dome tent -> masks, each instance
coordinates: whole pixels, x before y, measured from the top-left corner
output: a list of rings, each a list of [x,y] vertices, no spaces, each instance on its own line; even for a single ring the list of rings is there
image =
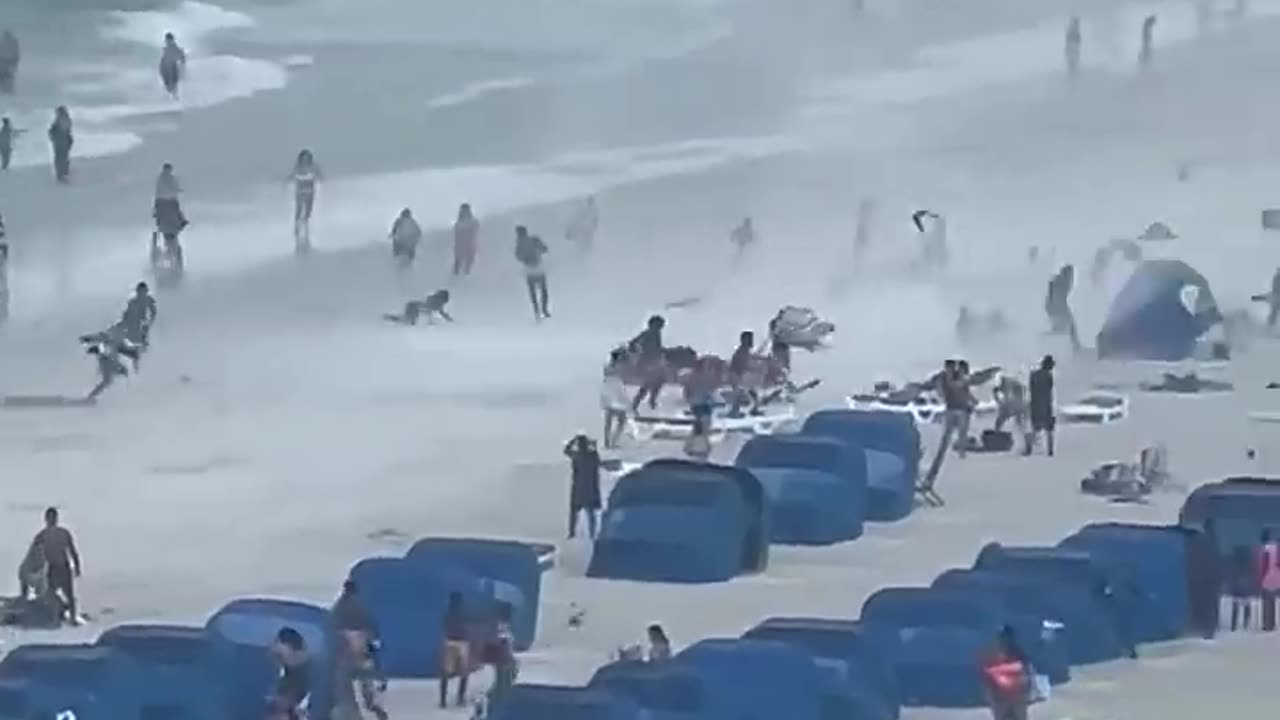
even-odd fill
[[[909,515],[914,507],[915,485],[921,458],[920,434],[912,418],[904,414],[885,411],[823,410],[808,416],[801,429],[804,435],[832,438],[843,442],[855,451],[861,449],[866,458],[867,520],[889,522],[899,520]]]
[[[112,648],[129,657],[144,675],[144,680],[137,685],[144,716],[149,715],[149,708],[172,708],[181,710],[183,720],[224,720],[230,714],[225,702],[227,689],[220,681],[216,649],[204,628],[173,625],[125,624],[108,629],[97,640],[97,646]]]
[[[494,596],[494,600],[509,603],[513,610],[512,627],[517,650],[523,651],[531,647],[536,636],[542,576],[542,569],[536,548],[527,543],[493,539],[431,537],[416,541],[406,555],[407,560],[430,569],[440,565],[455,566],[477,577],[484,589]]]
[[[735,465],[750,470],[761,483],[770,506],[770,537],[773,542],[784,544],[828,544],[855,539],[862,534],[866,510],[866,465],[864,453],[836,439],[793,434],[756,436],[744,444],[735,460]]]
[[[1212,328],[1222,322],[1223,318],[1207,280],[1198,272],[1184,262],[1172,260],[1151,260],[1139,265],[1113,301],[1097,338],[1097,351],[1100,358],[1128,360],[1179,361],[1195,356],[1199,340]]]
[[[244,598],[233,600],[212,615],[205,626],[220,660],[221,680],[229,688],[227,699],[236,717],[254,717],[261,712],[262,703],[276,680],[279,671],[267,650],[283,627],[291,627],[302,636],[310,658],[310,695],[307,709],[310,720],[329,720],[332,708],[334,668],[333,662],[339,641],[328,609],[298,601],[270,598]]]

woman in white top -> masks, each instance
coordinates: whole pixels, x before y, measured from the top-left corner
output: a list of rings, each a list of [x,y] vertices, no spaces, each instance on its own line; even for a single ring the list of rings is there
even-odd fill
[[[317,186],[322,174],[310,150],[304,149],[299,152],[289,179],[293,183],[295,191],[295,207],[294,232],[297,249],[301,252],[310,249],[309,234],[309,224],[312,214]]]
[[[604,369],[600,395],[601,408],[604,412],[604,448],[613,449],[618,447],[621,436],[626,427],[631,401],[621,374],[621,367],[625,354],[620,350],[614,350],[611,354],[609,363]]]

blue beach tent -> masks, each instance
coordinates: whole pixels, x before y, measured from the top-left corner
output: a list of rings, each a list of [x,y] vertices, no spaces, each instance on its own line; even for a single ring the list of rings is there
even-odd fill
[[[25,718],[52,717],[67,711],[73,712],[78,720],[116,720],[122,717],[137,717],[143,708],[139,698],[139,671],[127,657],[110,648],[85,645],[28,644],[15,648],[0,661],[0,681],[9,683],[5,703],[14,706],[25,706]]]
[[[144,716],[158,715],[163,710],[179,720],[227,720],[231,710],[226,704],[227,688],[221,684],[220,666],[214,645],[204,628],[161,624],[125,624],[108,629],[98,638],[97,645],[110,648],[130,658],[141,675],[136,685]]]
[[[833,439],[798,435],[755,436],[739,452],[735,464],[751,471],[760,482],[770,506],[770,533],[772,542],[786,544],[822,545],[855,539],[861,535],[866,514],[866,466],[864,453],[852,451],[846,444]]]
[[[447,538],[435,537],[418,540],[406,554],[406,559],[430,570],[440,565],[456,567],[473,575],[480,581],[482,591],[492,595],[495,600],[509,604],[513,610],[512,629],[517,650],[526,650],[531,647],[536,637],[543,570],[535,547],[525,543],[505,540],[470,538]]]
[[[920,436],[913,420],[904,414],[881,411],[823,410],[810,415],[802,427],[802,434],[835,439],[845,443],[854,452],[861,450],[865,456],[868,493],[867,518],[874,521],[896,521],[909,515],[914,506],[914,489],[921,459]]]
[[[596,689],[542,685],[531,685],[519,684],[512,688],[504,699],[491,709],[490,720],[641,720],[642,716],[640,709],[626,697]]]
[[[264,700],[270,694],[279,673],[269,649],[282,628],[291,627],[302,636],[311,662],[308,716],[313,720],[329,720],[333,704],[334,661],[339,641],[329,611],[324,608],[293,600],[265,598],[234,599],[212,615],[205,626],[221,664],[221,682],[229,688],[227,698],[235,717],[255,717],[261,714]]]

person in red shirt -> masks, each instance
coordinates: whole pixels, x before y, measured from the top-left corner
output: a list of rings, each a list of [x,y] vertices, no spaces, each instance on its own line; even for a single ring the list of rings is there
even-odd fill
[[[1013,631],[1007,627],[1001,631],[994,647],[983,659],[981,668],[984,690],[994,720],[1025,720],[1028,716],[1030,677],[1027,664],[1013,637]]]

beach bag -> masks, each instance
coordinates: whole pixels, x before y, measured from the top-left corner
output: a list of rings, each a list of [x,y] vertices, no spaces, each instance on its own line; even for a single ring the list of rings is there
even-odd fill
[[[1011,433],[1007,431],[999,431],[990,429],[982,432],[981,439],[981,447],[984,452],[1008,452],[1012,450],[1013,446],[1013,437]]]

